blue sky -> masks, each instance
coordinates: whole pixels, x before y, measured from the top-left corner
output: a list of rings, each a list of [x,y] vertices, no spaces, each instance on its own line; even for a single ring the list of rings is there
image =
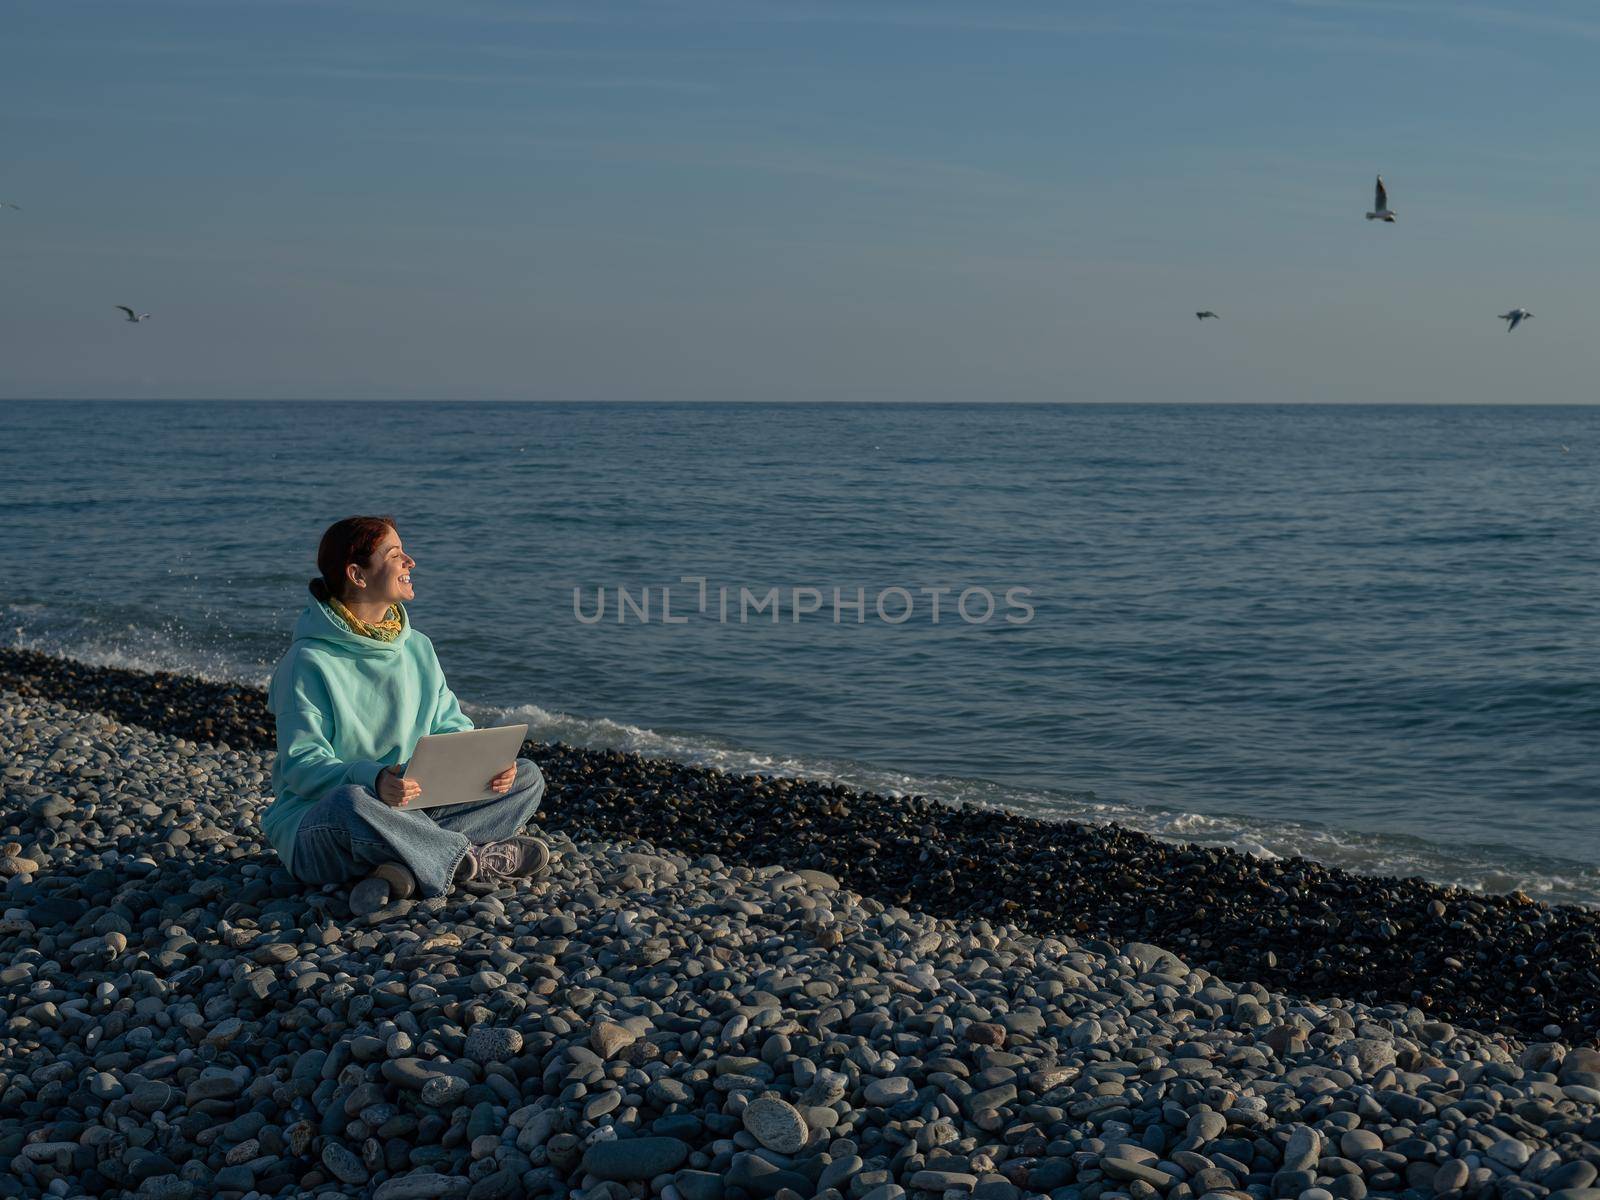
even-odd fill
[[[25,210],[0,212],[0,397],[419,398],[586,400],[1474,401],[1589,402],[1597,369],[1600,153],[1590,128],[1600,100],[1600,15],[1588,5],[1318,2],[1053,4],[766,0],[558,5],[404,0],[11,2],[0,47],[0,196]],[[1393,227],[1362,220],[1381,169],[1400,219]],[[1494,315],[1517,304],[1538,316],[1510,336]],[[119,320],[118,302],[156,314],[138,327]]]

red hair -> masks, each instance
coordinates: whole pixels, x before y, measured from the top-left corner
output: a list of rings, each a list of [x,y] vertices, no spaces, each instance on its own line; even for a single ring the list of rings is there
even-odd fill
[[[342,598],[347,585],[346,567],[353,563],[364,567],[387,533],[395,530],[393,517],[385,516],[354,516],[338,521],[327,529],[321,538],[317,555],[317,565],[321,577],[309,580],[308,587],[315,599],[325,603],[331,598]]]

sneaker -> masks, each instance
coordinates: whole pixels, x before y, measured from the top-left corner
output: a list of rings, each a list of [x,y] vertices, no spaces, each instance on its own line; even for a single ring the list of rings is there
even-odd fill
[[[405,865],[398,863],[384,863],[373,869],[369,877],[382,879],[389,884],[391,900],[408,899],[416,893],[417,884],[414,875]]]
[[[474,858],[479,871],[505,878],[515,879],[532,877],[543,871],[550,863],[550,851],[542,840],[529,836],[517,836],[506,840],[470,847],[468,856]]]

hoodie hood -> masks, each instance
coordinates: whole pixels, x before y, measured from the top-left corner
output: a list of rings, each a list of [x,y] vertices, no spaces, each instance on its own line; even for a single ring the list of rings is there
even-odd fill
[[[404,606],[397,604],[401,615],[402,629],[392,641],[382,641],[357,634],[325,604],[314,599],[298,618],[293,633],[293,642],[298,643],[304,641],[328,643],[347,653],[379,658],[399,655],[404,644],[410,637],[412,629]]]

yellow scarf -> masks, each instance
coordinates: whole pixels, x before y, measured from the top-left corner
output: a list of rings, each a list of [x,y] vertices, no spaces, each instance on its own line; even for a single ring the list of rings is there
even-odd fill
[[[330,597],[328,604],[335,614],[349,626],[352,631],[360,635],[386,642],[394,641],[404,627],[401,611],[398,605],[390,605],[383,620],[374,624],[366,623],[356,616],[336,598]]]

